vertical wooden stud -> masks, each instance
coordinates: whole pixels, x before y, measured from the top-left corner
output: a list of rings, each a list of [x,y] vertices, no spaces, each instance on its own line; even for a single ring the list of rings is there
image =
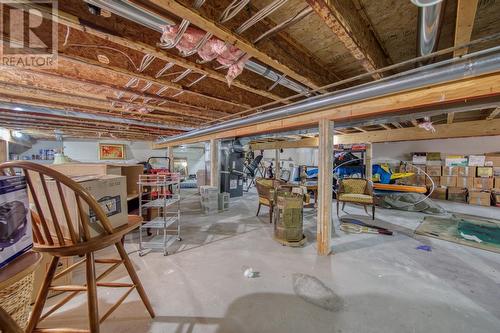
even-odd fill
[[[318,179],[318,195],[317,224],[317,249],[318,255],[327,255],[331,253],[332,210],[333,162],[333,139],[334,132],[333,130],[334,122],[326,119],[319,120],[319,161],[318,166],[319,170]]]
[[[170,172],[173,172],[174,162],[174,148],[173,146],[169,146],[167,152],[167,156],[169,159],[169,166]]]
[[[368,143],[366,144],[365,161],[365,170],[366,180],[367,178],[370,182],[372,179],[372,165],[373,151],[373,147],[372,143]]]
[[[210,185],[218,188],[219,186],[219,147],[218,140],[214,139],[210,139],[210,157],[211,155],[210,162]]]
[[[275,151],[275,179],[280,179],[281,168],[280,167],[280,151],[281,150],[277,149]]]

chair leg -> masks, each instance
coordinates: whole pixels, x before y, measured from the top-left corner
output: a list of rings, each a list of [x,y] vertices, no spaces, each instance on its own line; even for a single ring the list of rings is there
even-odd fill
[[[345,211],[345,206],[346,202],[344,202],[346,201],[342,202],[342,211]]]
[[[272,204],[270,207],[270,214],[269,212],[270,218],[270,222],[268,223],[272,224],[272,220],[274,208]]]
[[[375,220],[375,205],[372,205],[372,220]]]
[[[99,316],[98,312],[97,291],[96,278],[95,271],[94,252],[86,253],[86,273],[87,289],[88,307],[89,325],[89,329],[91,333],[99,333]]]
[[[59,260],[59,257],[55,256],[52,258],[46,275],[36,299],[26,331],[28,333],[30,333],[34,331],[39,321],[48,295],[49,289],[56,271]]]
[[[115,244],[115,245],[120,255],[132,281],[136,287],[137,290],[141,298],[151,317],[154,318],[155,314],[151,304],[146,293],[138,276],[122,244],[119,242]]]
[[[258,216],[260,211],[261,205],[259,202],[258,209],[256,215],[257,216]]]
[[[337,198],[336,208],[337,212],[337,217],[339,217],[339,202]]]

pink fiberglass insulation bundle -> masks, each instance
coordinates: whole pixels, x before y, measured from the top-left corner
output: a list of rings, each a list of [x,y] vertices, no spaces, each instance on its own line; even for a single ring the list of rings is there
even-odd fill
[[[222,65],[229,66],[226,78],[229,86],[232,82],[242,72],[246,62],[250,57],[238,48],[228,44],[221,40],[215,37],[211,37],[197,52],[201,59],[208,61],[216,60]],[[205,32],[196,28],[188,27],[176,47],[181,53],[187,53],[195,48],[205,35]],[[171,44],[175,39],[179,29],[179,25],[168,25],[163,28],[163,34],[161,38],[161,43]]]

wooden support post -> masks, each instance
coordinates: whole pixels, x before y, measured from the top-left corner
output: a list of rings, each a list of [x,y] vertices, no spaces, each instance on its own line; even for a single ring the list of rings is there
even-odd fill
[[[317,249],[318,255],[327,255],[331,253],[330,243],[332,227],[331,215],[332,213],[332,194],[333,176],[332,172],[333,168],[333,142],[334,137],[333,122],[324,118],[319,121],[319,161],[318,166],[319,170],[318,179],[318,201],[319,199],[317,214]]]
[[[366,143],[365,162],[365,171],[366,179],[370,180],[371,182],[372,178],[372,164],[373,152],[373,148],[372,143]]]
[[[8,146],[8,142],[5,140],[0,140],[0,164],[9,160]]]
[[[281,150],[277,149],[275,151],[275,179],[280,179],[280,172],[281,174],[280,165],[280,151]]]
[[[167,152],[167,156],[169,159],[169,168],[170,172],[173,172],[174,162],[174,148],[172,145],[170,148],[169,146]]]
[[[218,188],[219,186],[219,149],[218,140],[214,139],[210,139],[210,157],[211,155],[210,162],[210,185]]]

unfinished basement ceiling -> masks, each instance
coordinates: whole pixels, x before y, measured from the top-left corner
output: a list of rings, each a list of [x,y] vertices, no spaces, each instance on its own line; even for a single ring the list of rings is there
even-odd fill
[[[261,111],[258,107],[297,93],[245,68],[229,87],[225,77],[227,71],[215,61],[200,64],[200,57],[196,54],[183,58],[176,49],[160,49],[157,45],[160,40],[160,32],[114,14],[94,15],[89,12],[87,3],[80,0],[59,1],[59,15],[58,36],[59,67],[55,69],[27,69],[2,67],[0,75],[0,102],[5,102],[75,111],[110,117],[108,131],[103,123],[88,121],[79,129],[61,125],[59,120],[50,115],[42,122],[14,116],[12,110],[0,110],[1,126],[14,129],[30,129],[50,133],[55,129],[61,129],[73,136],[114,137],[154,140],[159,136],[170,136],[228,119],[246,110],[251,109],[246,115]],[[395,63],[415,58],[416,54],[418,9],[409,0],[351,1],[288,0],[268,16],[238,35],[235,31],[247,20],[274,1],[270,0],[255,0],[246,5],[239,13],[225,23],[217,23],[229,37],[245,43],[252,49],[251,61],[276,74],[307,89],[313,89]],[[198,11],[193,11],[193,1],[143,1],[135,0],[130,2],[154,12],[159,17],[177,24],[181,22],[178,3],[196,14],[202,27],[191,24],[194,28],[210,27],[210,22],[217,21],[232,0],[206,1]],[[479,0],[472,32],[472,40],[500,33],[500,0]],[[456,28],[457,0],[447,0],[438,47],[439,50],[453,46]],[[356,29],[343,33],[333,26],[318,8],[321,3],[335,6],[343,16],[338,21],[348,20]],[[255,44],[251,42],[269,30],[303,11],[308,12],[303,18],[270,37]],[[112,123],[113,117],[161,125],[154,129],[149,125],[136,129]],[[498,39],[470,48],[474,51],[499,44]],[[363,83],[366,79],[344,84],[341,88]],[[451,53],[439,59],[452,57]]]

